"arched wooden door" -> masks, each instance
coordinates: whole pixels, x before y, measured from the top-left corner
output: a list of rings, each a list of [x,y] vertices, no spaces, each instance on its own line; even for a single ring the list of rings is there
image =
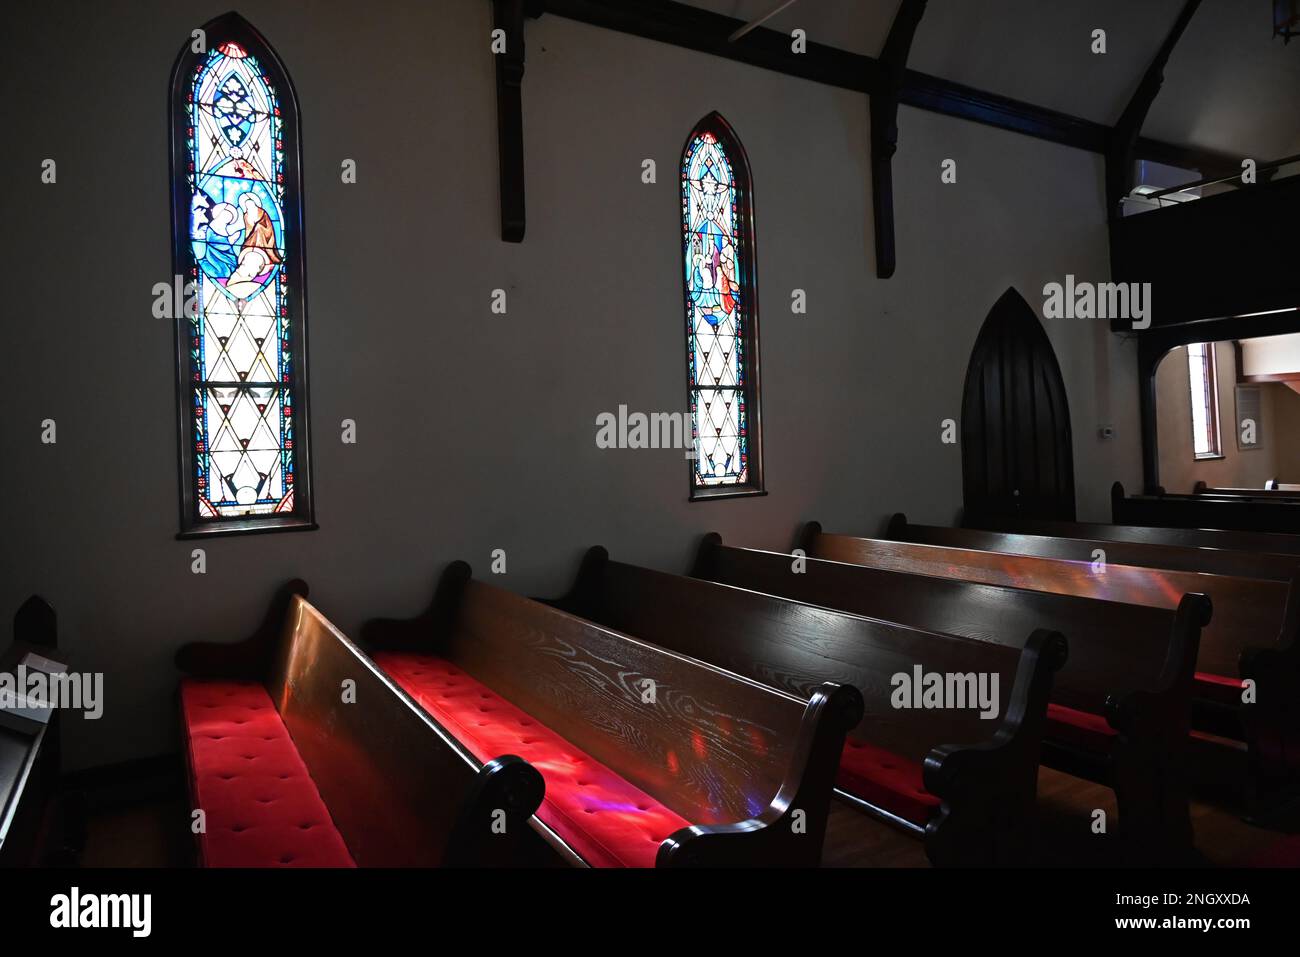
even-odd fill
[[[1074,520],[1075,510],[1071,428],[1065,387],[1054,351],[1034,311],[1013,287],[1008,289],[991,310],[974,345],[965,383],[962,410],[963,487],[966,524],[993,523],[1001,516],[1050,520]]]

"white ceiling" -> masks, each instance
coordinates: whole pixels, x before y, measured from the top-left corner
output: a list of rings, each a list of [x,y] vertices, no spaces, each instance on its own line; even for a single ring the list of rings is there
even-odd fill
[[[978,88],[1109,125],[1117,120],[1181,9],[1183,0],[930,0],[911,49],[909,67]],[[1300,41],[1287,46],[1271,35],[1271,0],[1204,0],[1166,68],[1166,79],[1143,128],[1143,136],[1265,160],[1300,152]],[[800,0],[765,24],[783,32],[802,27],[811,40],[861,54],[878,57],[900,0]],[[685,0],[692,5],[748,21],[776,8],[782,0]],[[1092,30],[1106,30],[1108,53],[1099,56],[1090,52]]]

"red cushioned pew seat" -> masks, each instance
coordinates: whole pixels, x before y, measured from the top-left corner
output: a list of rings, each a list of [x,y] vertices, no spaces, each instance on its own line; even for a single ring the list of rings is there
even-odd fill
[[[1242,680],[1205,672],[1196,672],[1194,676],[1195,682],[1195,693],[1201,697],[1231,707],[1239,707],[1242,703],[1242,692],[1245,684]]]
[[[1104,716],[1078,710],[1050,702],[1047,709],[1049,735],[1080,749],[1093,752],[1108,752],[1114,746],[1118,733],[1109,723]]]
[[[923,828],[940,806],[940,799],[924,790],[922,765],[864,741],[856,739],[847,739],[843,750],[837,781],[837,787],[873,805],[896,815]]]
[[[457,667],[437,656],[404,652],[377,652],[374,662],[482,761],[503,753],[519,755],[540,771],[546,783],[545,797],[536,815],[589,864],[598,867],[653,867],[661,841],[690,823],[536,720]]]
[[[180,686],[180,701],[193,800],[205,812],[206,831],[198,836],[203,864],[214,867],[354,867],[354,862],[266,689],[259,682],[185,679]]]

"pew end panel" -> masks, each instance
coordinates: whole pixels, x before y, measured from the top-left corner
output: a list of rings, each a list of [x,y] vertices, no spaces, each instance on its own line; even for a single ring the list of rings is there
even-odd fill
[[[35,647],[42,647],[52,649],[57,646],[57,616],[52,606],[38,595],[30,595],[15,613],[13,620],[13,633],[15,642]]]
[[[1119,745],[1114,752],[1113,785],[1124,809],[1119,826],[1135,863],[1151,863],[1180,858],[1192,845],[1192,827],[1187,797],[1194,676],[1201,632],[1212,620],[1212,603],[1205,594],[1186,593],[1178,603],[1171,642],[1157,686],[1133,691],[1106,699],[1106,720],[1119,734]]]
[[[940,745],[924,759],[925,788],[942,799],[941,813],[926,826],[927,854],[935,865],[978,861],[993,865],[1029,863],[1033,855],[1034,833],[1023,825],[1036,817],[1037,781],[1041,745],[1046,732],[1046,715],[1055,673],[1064,665],[1069,653],[1066,639],[1058,632],[1039,629],[1030,636],[1019,659],[1015,680],[1006,711],[991,741],[974,745]]]
[[[807,553],[811,550],[814,541],[822,532],[822,524],[817,521],[808,521],[801,527],[796,536],[794,547]],[[719,536],[719,544],[722,538]]]
[[[425,611],[412,618],[373,618],[363,623],[359,635],[359,645],[370,652],[379,651],[441,653],[456,623],[467,586],[472,578],[472,567],[464,561],[455,561],[448,564],[439,577],[431,603]]]
[[[294,599],[309,595],[309,585],[301,579],[293,579],[280,586],[273,595],[262,621],[255,631],[240,642],[190,642],[177,649],[173,662],[179,670],[193,678],[262,681],[269,679]]]
[[[1284,799],[1300,787],[1300,575],[1289,583],[1284,618],[1278,641],[1274,646],[1246,648],[1241,655],[1239,670],[1242,680],[1254,682],[1254,702],[1243,705],[1240,713],[1250,751],[1248,757],[1255,786],[1247,798],[1253,813],[1260,813],[1280,795]]]
[[[656,858],[656,867],[753,866],[816,866],[820,861],[832,794],[846,734],[862,720],[864,707],[861,695],[852,687],[827,683],[814,692],[805,709],[791,757],[790,768],[771,804],[759,816],[739,823],[716,825],[695,825],[670,835],[661,845]]]

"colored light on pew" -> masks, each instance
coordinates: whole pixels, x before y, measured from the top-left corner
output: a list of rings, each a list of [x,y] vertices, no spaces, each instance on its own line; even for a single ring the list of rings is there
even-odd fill
[[[675,776],[680,773],[680,764],[675,752],[670,750],[667,754],[666,759],[669,771]]]
[[[766,757],[768,753],[768,742],[758,728],[750,727],[748,730],[748,735],[752,749],[762,757]]]
[[[701,760],[706,759],[708,750],[706,740],[697,728],[692,731],[692,747],[694,752]]]

